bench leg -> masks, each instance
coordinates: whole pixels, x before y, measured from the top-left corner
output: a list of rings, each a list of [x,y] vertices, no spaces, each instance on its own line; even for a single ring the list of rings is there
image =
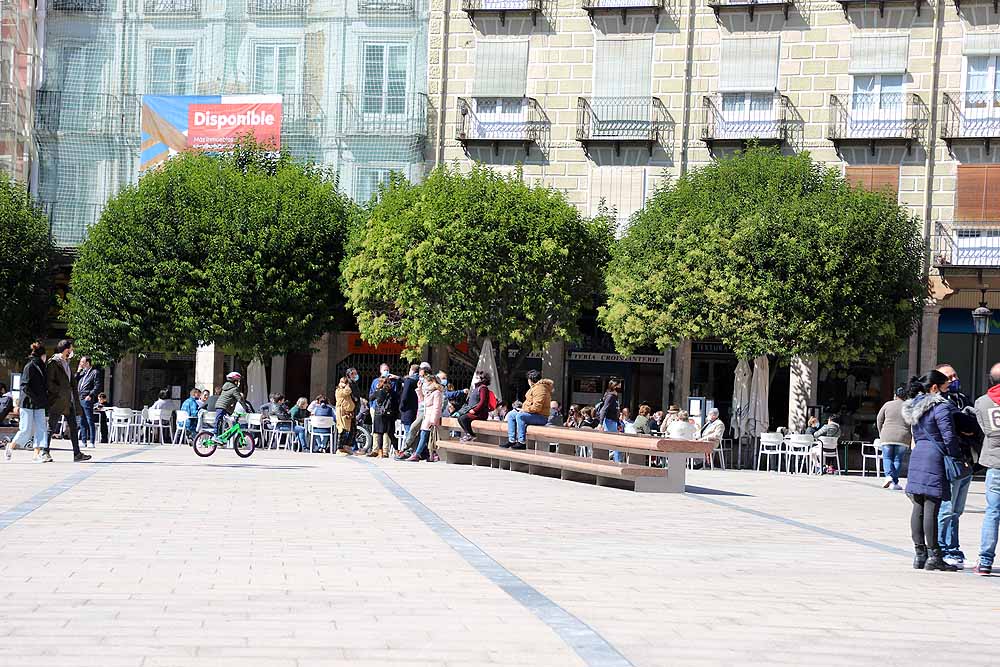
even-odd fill
[[[635,492],[683,493],[685,489],[686,463],[690,455],[683,453],[667,453],[668,467],[667,475],[663,477],[637,477],[635,481]]]
[[[468,465],[473,463],[472,457],[468,456],[468,455],[455,452],[448,450],[440,450],[440,456],[443,462],[447,464],[461,464]]]

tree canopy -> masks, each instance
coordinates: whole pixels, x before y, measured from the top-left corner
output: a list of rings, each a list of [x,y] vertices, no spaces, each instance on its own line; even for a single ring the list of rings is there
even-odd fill
[[[107,362],[125,353],[149,350],[189,351],[199,344],[215,343],[247,357],[264,357],[293,350],[308,350],[311,343],[332,327],[343,304],[337,281],[348,226],[356,207],[337,190],[335,179],[325,172],[246,141],[224,155],[188,153],[177,156],[113,198],[83,244],[72,275],[66,311],[70,332],[82,349]]]
[[[343,272],[344,291],[363,337],[372,343],[393,339],[401,341],[414,353],[427,344],[447,345],[458,358],[474,366],[480,337],[489,337],[500,349],[501,373],[506,376],[532,351],[577,334],[577,319],[599,288],[611,238],[610,222],[603,218],[587,220],[556,190],[525,185],[519,173],[505,176],[478,165],[469,174],[445,167],[435,169],[423,183],[414,185],[395,177],[371,206],[367,221],[357,229]],[[471,353],[463,355],[453,346],[468,342]],[[513,358],[507,351],[517,348]]]
[[[827,364],[844,365],[859,361],[886,361],[896,354],[913,329],[928,292],[921,273],[923,248],[918,221],[892,198],[849,186],[837,171],[816,165],[807,153],[784,157],[777,149],[753,148],[695,171],[656,192],[644,209],[635,215],[623,239],[616,245],[606,276],[607,305],[599,310],[599,322],[611,333],[619,352],[628,353],[641,345],[671,346],[683,338],[719,338],[741,357],[810,355]]]
[[[52,304],[52,263],[54,250],[50,240],[48,221],[43,213],[35,207],[25,187],[0,173],[0,321],[4,322],[0,330],[0,358],[19,359],[25,356],[31,342],[44,336],[50,308]]]

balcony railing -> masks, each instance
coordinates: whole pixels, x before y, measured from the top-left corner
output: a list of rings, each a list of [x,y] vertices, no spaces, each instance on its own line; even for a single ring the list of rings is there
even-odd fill
[[[248,13],[253,16],[278,16],[295,15],[297,16],[305,14],[308,0],[248,0]]]
[[[1000,221],[994,222],[965,222],[937,223],[935,231],[931,239],[931,256],[933,265],[939,268],[952,266],[959,267],[987,267],[1000,268]]]
[[[587,151],[590,144],[599,143],[612,143],[618,151],[622,143],[639,143],[646,144],[651,154],[655,145],[664,143],[663,138],[668,126],[669,117],[663,103],[656,97],[635,96],[633,97],[608,97],[578,98],[577,115],[577,139]]]
[[[987,92],[969,92],[962,94],[945,93],[943,97],[941,129],[941,138],[950,146],[955,140],[983,140],[988,151],[992,139],[1000,138],[1000,91],[991,91]]]
[[[751,140],[780,143],[788,140],[790,100],[780,93],[751,93],[748,100],[746,93],[722,93],[703,97],[703,108],[705,116],[702,132],[702,140],[710,146],[716,142],[746,142]]]
[[[350,93],[341,93],[341,100],[343,117],[342,124],[342,133],[347,136],[400,136],[427,137],[427,95],[422,93],[412,93],[395,96],[379,95],[370,96]]]
[[[870,8],[878,8],[881,17],[884,17],[884,11],[886,3],[903,4],[913,4],[917,15],[920,16],[921,10],[921,5],[924,0],[836,0],[842,7],[845,18],[849,17],[849,10],[853,8],[869,9]]]
[[[909,147],[920,139],[922,131],[926,128],[929,116],[927,107],[916,93],[855,93],[849,96],[831,95],[830,100],[827,138],[837,144],[849,141],[862,141],[870,143],[873,149],[876,141],[903,141]]]
[[[43,90],[36,92],[36,128],[43,133],[62,133],[119,136],[123,122],[121,104],[117,97],[105,94]]]
[[[201,0],[144,0],[144,13],[148,16],[192,16],[200,14],[201,8]]]
[[[111,4],[112,0],[55,0],[48,6],[52,11],[68,12],[91,13],[102,13],[107,12]]]
[[[533,25],[537,21],[537,16],[542,10],[542,0],[462,0],[462,8],[474,22],[475,13],[497,13],[503,25],[507,12],[526,12],[531,14]]]
[[[652,11],[655,15],[658,23],[660,14],[665,8],[665,0],[582,0],[582,8],[590,15],[592,22],[595,12],[609,12],[620,11],[624,23],[627,17],[628,10]]]
[[[323,130],[325,116],[319,102],[314,96],[307,94],[282,94],[282,134],[293,133],[320,134]]]
[[[789,9],[795,3],[791,0],[710,0],[707,4],[713,11],[717,20],[719,20],[720,13],[727,10],[738,11],[742,11],[748,13],[750,21],[753,21],[756,9],[760,8],[781,10],[786,20],[788,19]]]
[[[510,103],[515,109],[506,113],[477,113],[476,99],[459,98],[456,131],[456,139],[467,146],[473,143],[491,143],[496,151],[501,143],[522,143],[527,152],[532,144],[541,145],[549,124],[544,112],[534,98],[510,98],[503,100]],[[494,102],[495,98],[489,98],[490,102]]]
[[[381,13],[391,15],[410,15],[414,13],[415,9],[415,0],[358,0],[358,8],[360,12],[367,13]]]

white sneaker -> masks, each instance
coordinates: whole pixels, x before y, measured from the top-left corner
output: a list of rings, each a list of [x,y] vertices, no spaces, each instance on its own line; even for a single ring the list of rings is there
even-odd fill
[[[944,556],[943,560],[946,563],[954,566],[961,570],[964,569],[964,559],[960,557],[954,556]]]
[[[903,486],[897,483],[893,483],[891,486],[891,490],[901,491],[903,490]]]
[[[13,447],[13,442],[8,442],[5,448],[5,459],[9,461],[12,457]]]
[[[44,454],[40,453],[36,453],[33,457],[32,462],[35,463],[42,463],[46,462],[45,459]]]

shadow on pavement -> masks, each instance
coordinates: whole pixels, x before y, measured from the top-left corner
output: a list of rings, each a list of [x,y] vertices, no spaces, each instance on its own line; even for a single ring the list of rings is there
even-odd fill
[[[689,485],[685,485],[685,492],[702,495],[738,496],[736,497],[754,497],[750,494],[708,488]]]

